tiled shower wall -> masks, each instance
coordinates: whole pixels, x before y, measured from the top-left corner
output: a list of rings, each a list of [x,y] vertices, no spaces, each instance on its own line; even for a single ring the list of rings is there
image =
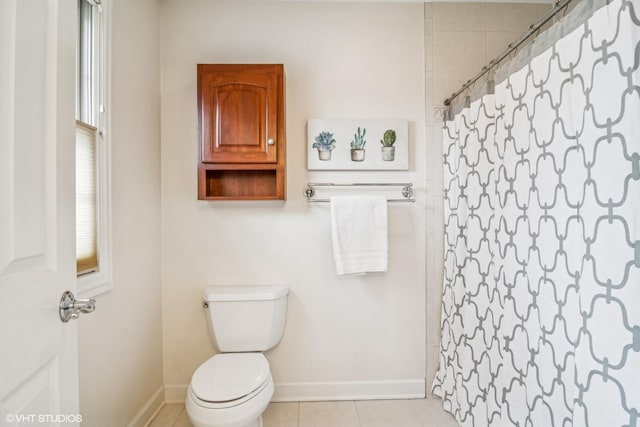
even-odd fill
[[[472,3],[425,3],[425,45],[427,150],[426,169],[427,210],[426,225],[427,332],[426,371],[429,390],[437,366],[440,334],[441,294],[443,279],[443,245],[444,227],[443,223],[442,152],[441,119],[437,117],[437,112],[442,109],[445,99],[458,89],[505,49],[512,42],[518,39],[531,25],[543,18],[550,8],[548,4]]]

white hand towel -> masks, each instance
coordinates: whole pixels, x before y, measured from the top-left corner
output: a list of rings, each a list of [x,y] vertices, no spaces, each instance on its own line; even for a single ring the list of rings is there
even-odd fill
[[[368,272],[387,272],[388,260],[387,202],[385,197],[379,196],[336,196],[331,198],[331,220],[333,251],[337,274],[360,274]]]

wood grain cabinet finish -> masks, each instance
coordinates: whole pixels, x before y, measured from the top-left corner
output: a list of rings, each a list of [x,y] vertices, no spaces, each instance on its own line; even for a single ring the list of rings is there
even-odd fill
[[[285,199],[285,113],[284,70],[281,64],[258,65],[254,64],[198,64],[199,161],[198,192],[199,199],[210,200],[238,200]]]

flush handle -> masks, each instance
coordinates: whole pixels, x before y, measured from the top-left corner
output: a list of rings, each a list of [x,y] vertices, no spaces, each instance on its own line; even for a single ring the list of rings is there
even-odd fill
[[[71,291],[65,291],[62,295],[59,305],[59,314],[61,321],[66,323],[70,320],[79,318],[80,313],[90,313],[94,311],[96,306],[96,299],[76,299]]]

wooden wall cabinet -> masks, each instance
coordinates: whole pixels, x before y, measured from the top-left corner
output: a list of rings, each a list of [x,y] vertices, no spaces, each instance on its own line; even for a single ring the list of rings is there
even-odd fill
[[[199,126],[198,198],[202,200],[285,200],[285,177],[286,171],[285,158],[285,98],[284,67],[280,64],[197,64],[198,121]]]

